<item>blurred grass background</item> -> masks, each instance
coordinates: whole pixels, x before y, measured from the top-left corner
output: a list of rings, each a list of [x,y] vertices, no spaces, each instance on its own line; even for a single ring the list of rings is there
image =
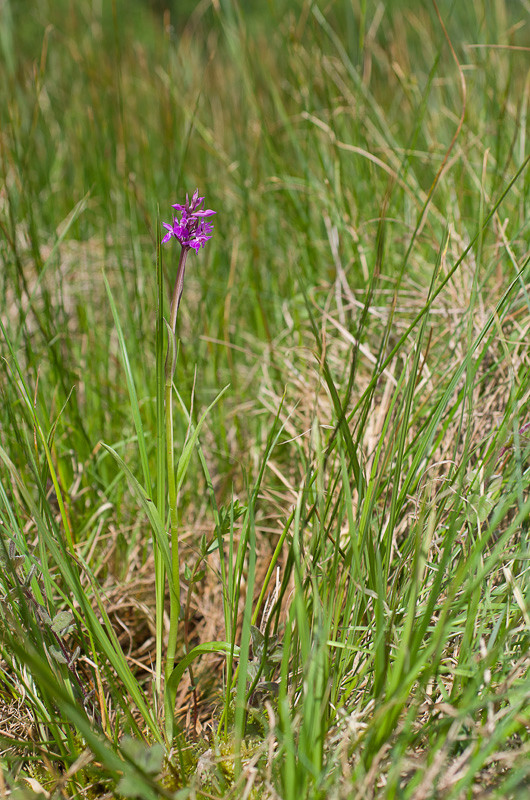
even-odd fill
[[[151,632],[135,601],[151,606],[149,549],[144,518],[117,468],[100,446],[101,440],[115,447],[138,476],[141,467],[118,344],[101,271],[105,269],[118,307],[143,417],[152,467],[156,459],[155,354],[157,227],[171,217],[171,205],[198,188],[216,214],[214,238],[198,256],[191,253],[179,319],[180,351],[176,384],[197,419],[225,384],[231,387],[210,414],[202,439],[218,505],[229,510],[234,492],[245,503],[260,472],[277,413],[285,429],[259,490],[257,590],[285,521],[304,486],[308,518],[317,507],[322,528],[300,527],[314,543],[312,571],[303,581],[309,616],[313,588],[325,581],[328,539],[344,537],[346,506],[354,507],[358,528],[380,542],[389,577],[389,642],[404,613],[400,604],[424,513],[426,474],[439,507],[436,530],[451,532],[462,558],[469,556],[462,526],[477,537],[492,508],[499,507],[499,528],[506,531],[528,501],[524,438],[516,436],[528,418],[528,182],[529,2],[438,3],[445,33],[433,3],[419,2],[235,2],[5,1],[0,6],[1,93],[0,114],[0,240],[2,309],[1,445],[39,506],[57,517],[46,461],[35,441],[34,423],[20,396],[19,366],[53,453],[74,539],[110,598],[132,597],[122,640],[139,661],[149,662],[143,646]],[[341,490],[342,515],[321,504],[351,471],[351,461],[332,447],[339,418],[324,367],[326,358],[372,493],[368,512],[361,508],[359,481]],[[197,461],[180,499],[184,556],[191,570],[198,559],[200,537],[212,531],[206,484]],[[477,688],[469,663],[479,657],[483,632],[501,624],[485,603],[485,622],[470,632],[462,606],[457,620],[464,645],[439,661],[459,664],[463,710]],[[222,623],[218,587],[210,576],[197,592],[189,635],[193,642],[218,637]],[[507,602],[503,681],[527,634],[519,630],[520,603]],[[18,535],[32,545],[39,541],[31,516],[6,471],[2,480],[16,510]],[[527,603],[525,523],[508,548]],[[492,487],[500,453],[513,436],[519,461],[505,460],[506,494]],[[429,311],[429,332],[408,328],[444,280],[444,288]],[[168,246],[161,255],[169,293],[179,255]],[[435,719],[432,749],[442,748],[448,721]],[[358,702],[367,719],[381,687]],[[284,778],[284,796],[300,796],[301,785]],[[397,758],[416,740],[406,725]],[[508,747],[519,748],[522,725],[515,724]],[[466,490],[481,508],[470,523]],[[379,749],[378,723],[372,723],[370,748]],[[177,418],[177,438],[184,441],[188,422]],[[487,592],[499,585],[500,554]],[[474,359],[468,354],[484,334],[486,343]],[[335,617],[328,634],[338,637],[343,625]],[[329,733],[341,715],[327,709]],[[337,666],[337,687],[352,666]],[[518,171],[520,175],[498,208],[496,204]],[[475,780],[468,760],[464,789]],[[218,662],[209,685],[222,681]],[[400,418],[407,433],[399,452]],[[505,296],[493,324],[488,315]],[[292,565],[293,549],[279,563]],[[369,783],[370,758],[361,777]],[[309,753],[317,747],[306,731]]]
[[[121,274],[119,303],[130,318],[133,353],[144,353],[137,370],[153,356],[153,250],[158,205],[163,220],[184,192],[200,186],[218,212],[216,240],[205,260],[189,270],[187,291],[191,297],[182,312],[202,322],[185,341],[180,380],[189,382],[193,363],[211,388],[236,377],[224,349],[204,341],[201,335],[245,347],[249,336],[272,341],[285,327],[281,304],[298,296],[300,278],[314,286],[334,276],[324,218],[339,226],[345,265],[350,263],[360,287],[368,284],[373,266],[378,217],[389,193],[387,216],[401,221],[387,226],[384,272],[392,283],[401,266],[411,225],[449,146],[462,105],[458,76],[431,4],[326,4],[321,22],[308,3],[245,4],[240,10],[230,3],[160,4],[106,2],[86,3],[3,3],[4,103],[2,107],[4,194],[4,258],[3,285],[22,293],[28,259],[39,276],[55,238],[79,202],[84,204],[69,228],[64,240],[87,244],[69,267],[67,298],[56,251],[45,269],[60,290],[52,300],[48,288],[33,306],[39,330],[23,337],[26,318],[17,332],[35,363],[61,362],[62,403],[73,384],[83,385],[83,404],[73,436],[83,436],[92,407],[100,417],[97,427],[105,438],[107,429],[99,396],[113,382],[107,357],[90,365],[96,373],[80,381],[80,336],[71,337],[66,322],[88,332],[91,352],[106,351],[107,326],[93,315],[109,311],[83,299],[101,295],[100,264]],[[503,30],[506,45],[528,43],[522,3],[495,3],[487,14],[477,4],[443,4],[448,32],[466,65],[467,97],[466,120],[459,146],[467,155],[456,163],[451,189],[440,187],[416,258],[408,263],[409,279],[425,282],[424,260],[446,224],[456,224],[459,236],[469,236],[476,220],[482,157],[488,149],[484,189],[492,197],[524,156],[527,75],[524,52],[469,48],[466,44],[488,45]],[[387,170],[350,148],[356,147],[388,162]],[[74,409],[82,400],[78,390],[69,401]],[[51,345],[52,359],[38,358]],[[389,194],[393,175],[401,178]]]

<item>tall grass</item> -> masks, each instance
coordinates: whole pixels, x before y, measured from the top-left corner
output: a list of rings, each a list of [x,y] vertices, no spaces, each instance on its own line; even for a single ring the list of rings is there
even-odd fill
[[[0,407],[2,791],[42,791],[47,796],[328,797],[524,797],[528,787],[528,668],[529,370],[528,83],[526,4],[499,2],[483,11],[469,4],[274,3],[255,9],[229,1],[198,4],[183,16],[147,4],[3,2],[1,13],[0,206],[2,403]],[[164,390],[165,324],[179,255],[160,246],[160,220],[197,185],[215,211],[215,236],[198,257],[190,256],[177,328],[178,358],[169,393]],[[167,465],[174,458],[176,495],[170,539]],[[177,529],[180,580],[174,573]],[[173,423],[165,429],[170,395]]]

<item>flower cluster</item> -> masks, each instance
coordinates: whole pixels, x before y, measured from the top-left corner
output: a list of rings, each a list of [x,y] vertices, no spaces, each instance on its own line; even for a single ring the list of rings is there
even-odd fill
[[[193,248],[197,251],[212,237],[213,225],[205,219],[215,214],[213,210],[201,210],[200,207],[204,201],[204,197],[199,197],[197,188],[190,201],[186,194],[186,204],[174,204],[173,208],[180,212],[181,218],[174,217],[172,224],[162,223],[168,231],[161,242],[165,243],[174,237],[179,241],[183,249]]]

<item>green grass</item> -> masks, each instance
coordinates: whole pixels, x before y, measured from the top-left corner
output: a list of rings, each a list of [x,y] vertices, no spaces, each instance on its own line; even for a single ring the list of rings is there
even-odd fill
[[[529,784],[529,410],[530,254],[527,57],[530,44],[526,3],[465,4],[427,3],[272,2],[248,5],[222,0],[164,11],[165,3],[67,2],[16,3],[8,0],[0,8],[0,254],[1,260],[0,575],[0,792],[7,797],[58,797],[453,798],[524,798]],[[173,384],[164,388],[168,308],[179,256],[175,244],[160,246],[160,225],[196,186],[216,212],[214,237],[199,254],[190,253],[177,325],[178,357]],[[176,507],[165,464],[175,460]],[[164,426],[171,398],[172,425]]]

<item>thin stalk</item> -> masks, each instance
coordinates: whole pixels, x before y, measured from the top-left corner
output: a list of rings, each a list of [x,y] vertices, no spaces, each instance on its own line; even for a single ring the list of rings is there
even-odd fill
[[[175,284],[171,301],[170,314],[170,326],[174,336],[175,334],[177,316],[183,289],[186,261],[189,248],[186,247],[182,247],[179,262]],[[175,362],[172,366],[171,380],[172,382],[175,366]],[[166,373],[167,375],[168,364],[166,361]]]
[[[165,285],[162,272],[160,235],[158,235],[157,269],[158,303],[156,341],[156,376],[157,440],[157,480],[156,484],[157,492],[156,500],[158,512],[161,520],[166,520],[166,482],[164,408],[165,398],[165,369],[163,360],[164,340],[164,318],[163,314]],[[163,556],[154,536],[153,535],[155,568],[156,626],[156,655],[155,682],[156,694],[159,701],[159,707],[163,708],[162,683],[162,652],[164,636],[164,607],[166,574]]]
[[[173,426],[172,388],[176,362],[176,343],[175,334],[177,315],[183,288],[186,260],[189,248],[182,247],[170,308],[170,321],[168,327],[168,346],[165,370],[165,403],[166,447],[168,494],[170,522],[171,560],[173,590],[170,595],[170,624],[165,669],[166,688],[174,668],[178,636],[178,627],[181,607],[179,575],[180,571],[179,554],[178,528],[177,491],[175,476]],[[174,707],[174,699],[166,689],[166,730],[168,738],[172,738]]]
[[[170,520],[171,564],[174,588],[170,595],[170,623],[165,672],[167,681],[174,667],[180,611],[179,558],[178,535],[178,517],[174,468],[172,392],[172,384],[170,380],[166,384],[165,390],[166,408],[166,432],[167,454],[168,490]]]

